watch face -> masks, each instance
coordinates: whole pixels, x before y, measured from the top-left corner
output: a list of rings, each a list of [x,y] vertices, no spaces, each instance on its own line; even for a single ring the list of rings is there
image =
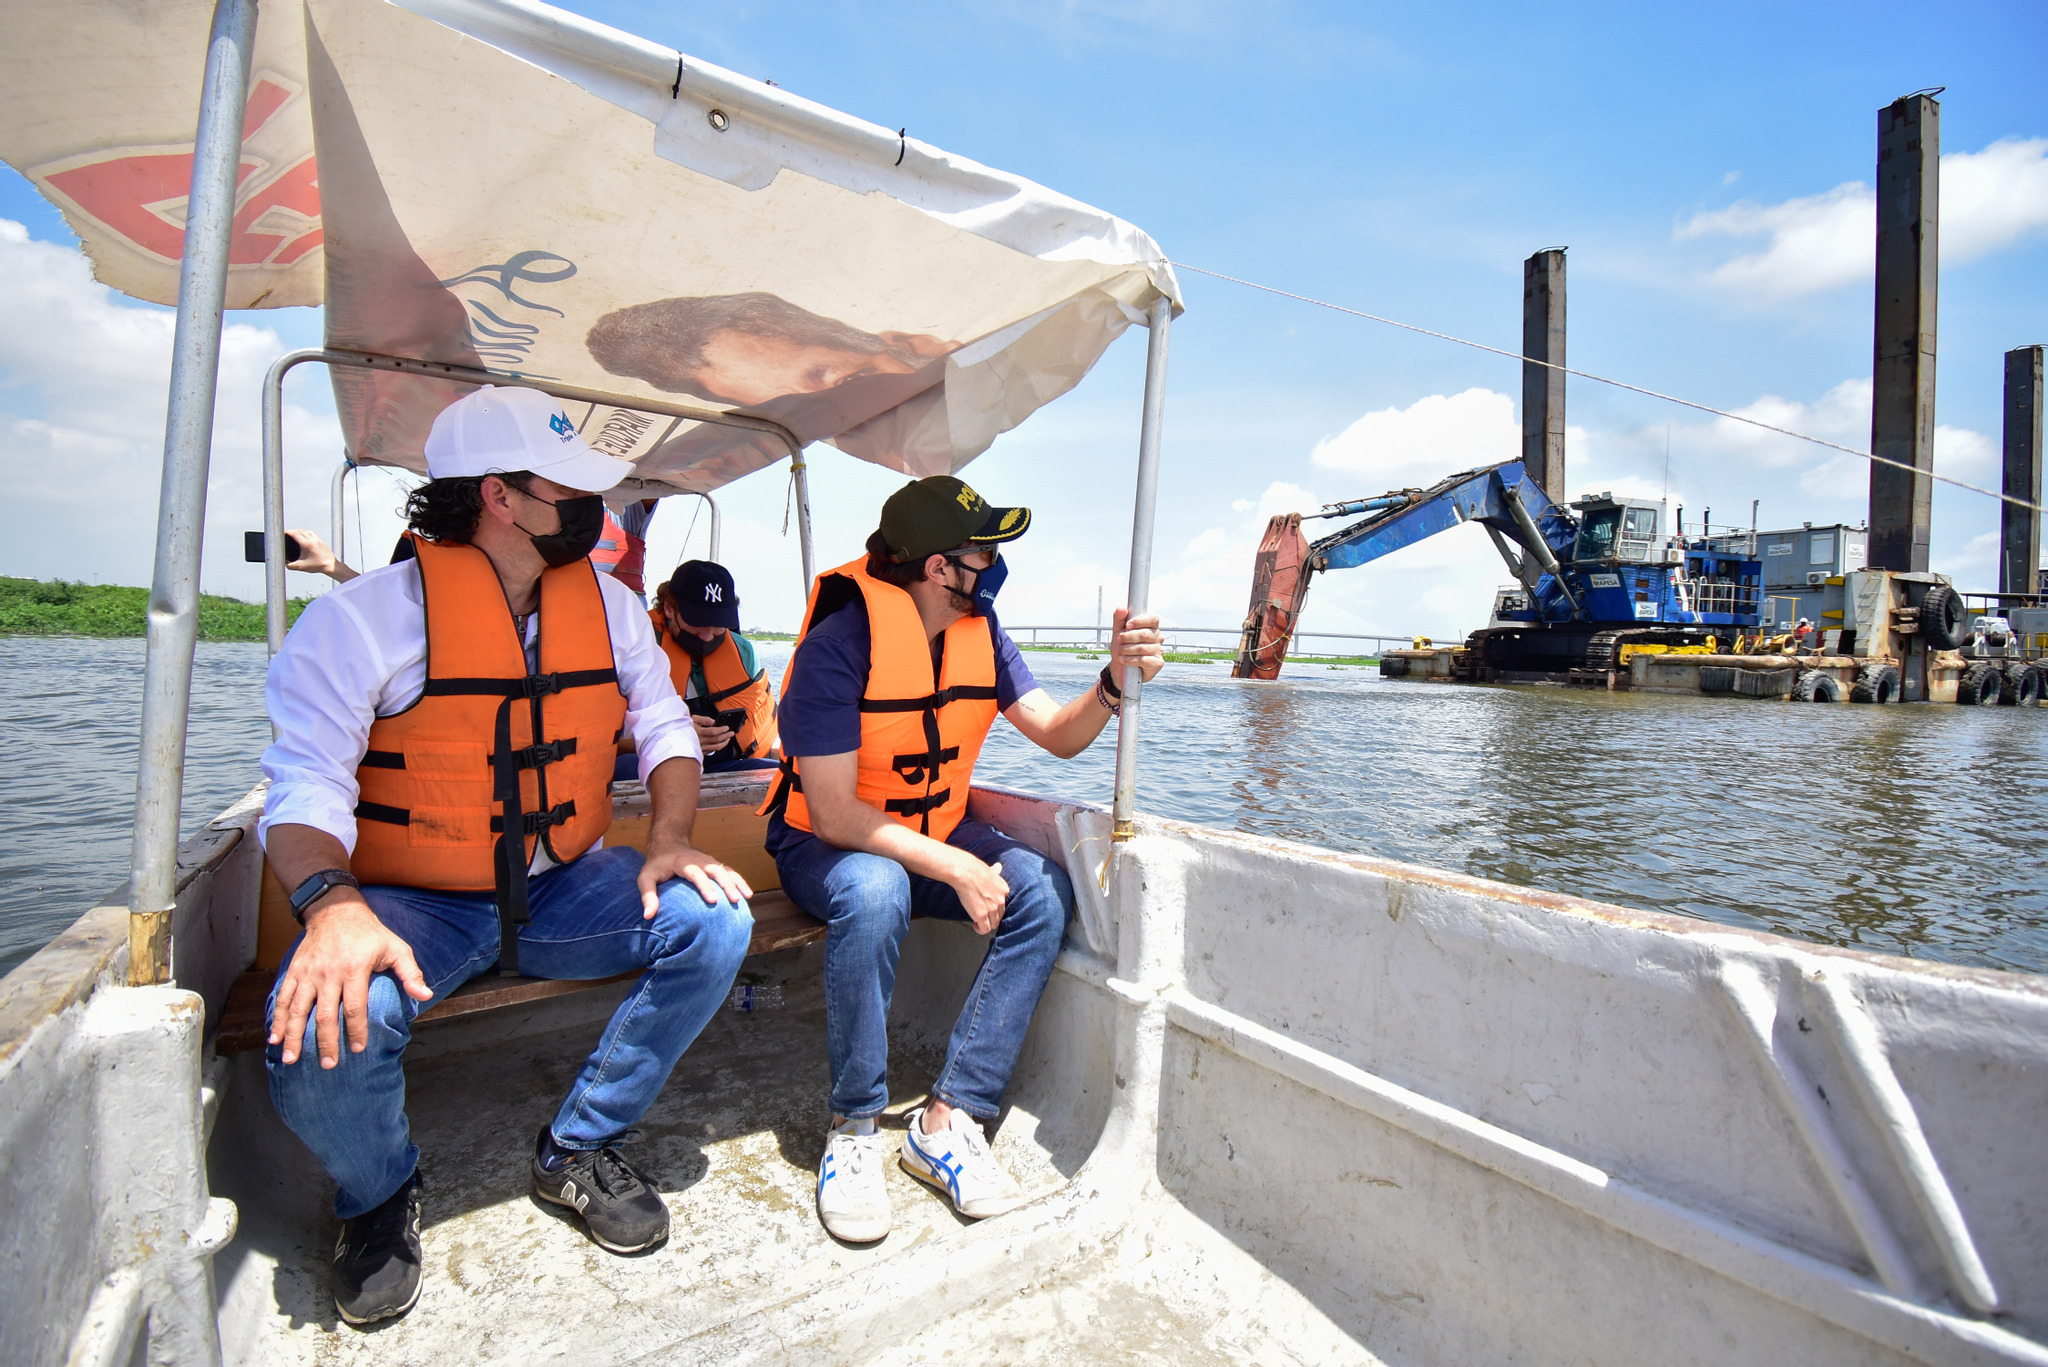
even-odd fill
[[[323,870],[304,881],[293,893],[290,900],[295,911],[302,913],[315,900],[334,887],[352,885],[353,879],[337,870]]]

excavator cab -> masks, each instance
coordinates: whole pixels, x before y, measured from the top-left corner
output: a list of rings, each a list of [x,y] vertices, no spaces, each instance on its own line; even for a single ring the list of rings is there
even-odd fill
[[[1580,513],[1580,524],[1572,558],[1576,562],[1617,561],[1644,563],[1656,561],[1659,542],[1659,507],[1655,504],[1631,500],[1616,500],[1609,492],[1576,500],[1571,506]]]

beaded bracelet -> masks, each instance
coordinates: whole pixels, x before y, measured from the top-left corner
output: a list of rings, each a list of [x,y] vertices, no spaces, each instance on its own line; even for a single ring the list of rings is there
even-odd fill
[[[1120,698],[1113,701],[1108,695],[1103,680],[1098,679],[1095,684],[1095,695],[1099,704],[1113,716],[1120,716]]]

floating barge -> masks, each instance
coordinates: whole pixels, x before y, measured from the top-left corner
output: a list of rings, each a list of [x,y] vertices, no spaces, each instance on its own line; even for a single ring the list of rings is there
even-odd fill
[[[2044,692],[2042,664],[2017,644],[2011,657],[1976,658],[1955,648],[1959,596],[1940,575],[1864,570],[1826,579],[1834,607],[1822,619],[1846,624],[1823,632],[1825,642],[1851,644],[1851,650],[1724,655],[1705,648],[1621,646],[1616,668],[1544,672],[1489,670],[1475,642],[1457,646],[1429,644],[1381,653],[1381,676],[1452,682],[1546,683],[1609,690],[1809,702],[1893,702],[2041,704]],[[1942,614],[1940,620],[1922,620],[1930,611]]]

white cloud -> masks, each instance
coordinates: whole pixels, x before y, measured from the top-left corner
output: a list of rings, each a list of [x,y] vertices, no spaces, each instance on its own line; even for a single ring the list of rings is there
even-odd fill
[[[1520,449],[1520,429],[1512,398],[1477,387],[1459,394],[1426,396],[1409,405],[1370,412],[1314,446],[1309,464],[1343,482],[1315,489],[1289,481],[1270,481],[1257,498],[1237,497],[1229,505],[1236,517],[1190,538],[1175,561],[1155,576],[1152,595],[1167,624],[1234,627],[1246,609],[1255,555],[1270,516],[1292,512],[1314,513],[1322,504],[1408,487],[1426,487],[1459,470],[1516,458]],[[1306,629],[1406,637],[1420,630],[1448,636],[1483,624],[1505,570],[1481,529],[1469,526],[1427,539],[1359,568],[1316,575],[1301,621]],[[1340,529],[1343,521],[1315,521],[1302,528],[1311,541]]]
[[[1951,153],[1942,157],[1940,248],[1944,261],[1965,261],[1982,257],[2022,238],[2048,228],[2048,138],[2003,139],[1976,153]]]
[[[1675,239],[1769,236],[1764,249],[1730,259],[1709,272],[1710,282],[1758,301],[1788,299],[1871,278],[1874,259],[1875,217],[1874,192],[1861,181],[1842,184],[1826,192],[1770,205],[1747,201],[1697,214],[1675,229]],[[1996,141],[1981,151],[1948,153],[1941,158],[1939,235],[1942,261],[1954,264],[1980,258],[2048,228],[2048,137]]]
[[[130,303],[91,279],[86,259],[73,248],[31,240],[22,224],[0,219],[0,277],[9,281],[9,305],[0,318],[0,463],[10,481],[16,530],[0,548],[0,571],[32,577],[59,577],[141,585],[150,582],[162,464],[163,425],[174,317],[168,309]],[[242,563],[241,531],[261,527],[260,392],[263,375],[285,345],[270,328],[231,323],[223,330],[202,575],[204,590],[259,600],[262,593],[261,567]],[[327,529],[328,481],[341,451],[333,417],[286,404],[287,523]],[[327,581],[293,575],[292,592],[310,592]]]
[[[1363,476],[1377,487],[1346,496],[1370,495],[1394,488],[1426,487],[1459,470],[1519,457],[1521,430],[1513,399],[1502,393],[1474,387],[1455,395],[1430,395],[1404,408],[1385,408],[1362,416],[1336,435],[1319,441],[1310,456],[1315,468]]]
[[[1710,235],[1745,237],[1769,234],[1770,244],[1763,252],[1736,257],[1710,272],[1712,283],[1753,296],[1784,298],[1819,291],[1871,275],[1874,261],[1874,198],[1868,185],[1852,181],[1827,192],[1767,206],[1748,201],[1697,215],[1676,230],[1679,241]]]

